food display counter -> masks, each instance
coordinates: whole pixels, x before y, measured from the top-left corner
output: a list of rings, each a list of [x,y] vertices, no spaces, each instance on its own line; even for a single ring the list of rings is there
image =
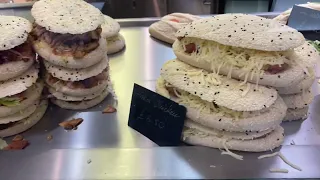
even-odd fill
[[[283,145],[274,151],[280,151],[292,162],[300,166],[303,170],[290,169],[289,173],[270,173],[269,168],[274,167],[284,168],[288,166],[278,157],[258,160],[257,157],[267,153],[238,153],[244,156],[244,160],[240,161],[229,156],[223,156],[219,149],[194,146],[160,147],[144,136],[127,126],[133,86],[134,82],[154,91],[155,81],[159,76],[161,67],[166,61],[175,58],[170,46],[150,37],[148,31],[148,26],[157,19],[141,18],[143,19],[125,19],[119,20],[121,27],[121,34],[126,38],[126,48],[121,52],[110,56],[110,74],[117,97],[117,101],[110,95],[105,101],[98,106],[85,111],[77,111],[63,110],[51,104],[43,119],[23,135],[31,143],[26,149],[19,151],[0,151],[0,173],[1,179],[22,179],[26,180],[47,179],[188,179],[209,179],[288,178],[313,178],[320,177],[320,111],[320,98],[316,96],[310,108],[311,114],[307,120],[284,123],[282,125],[285,129],[286,136]],[[66,131],[57,124],[73,118],[83,118],[84,122],[74,131]],[[102,114],[102,110],[109,104],[117,106],[117,112],[112,114]],[[314,83],[313,90],[315,94],[319,93],[318,84]],[[275,16],[273,12],[259,15],[268,16]],[[52,139],[48,140],[49,135]]]

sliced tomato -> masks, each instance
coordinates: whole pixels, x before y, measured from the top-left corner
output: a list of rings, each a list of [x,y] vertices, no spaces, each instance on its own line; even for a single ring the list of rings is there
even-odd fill
[[[195,43],[192,43],[185,45],[185,50],[186,48],[185,52],[187,53],[191,53],[196,51],[196,47]]]
[[[286,70],[288,66],[287,64],[283,64],[281,65],[269,65],[269,66],[266,71],[270,73],[271,74],[276,74],[281,72],[285,70],[285,68]]]
[[[179,20],[175,19],[171,19],[169,20],[175,22],[179,23]]]

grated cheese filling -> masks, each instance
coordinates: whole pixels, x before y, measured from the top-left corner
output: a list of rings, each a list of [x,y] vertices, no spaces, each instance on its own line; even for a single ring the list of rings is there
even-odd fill
[[[203,40],[201,39],[184,37],[180,41],[180,50],[184,50],[182,51],[185,52],[186,48],[185,46],[191,43],[195,43],[197,48],[195,52],[188,54],[196,59],[203,61],[206,61],[211,64],[211,70],[216,73],[219,73],[221,67],[229,67],[228,77],[231,77],[232,69],[239,69],[243,71],[240,77],[244,76],[246,83],[248,78],[253,79],[254,76],[261,77],[265,72],[269,66],[277,65],[281,67],[282,65],[295,63],[295,61],[291,61],[287,58],[294,52],[292,51],[278,52],[271,52],[249,49],[242,48],[222,45],[222,44],[212,41]],[[250,72],[252,74],[249,76]]]

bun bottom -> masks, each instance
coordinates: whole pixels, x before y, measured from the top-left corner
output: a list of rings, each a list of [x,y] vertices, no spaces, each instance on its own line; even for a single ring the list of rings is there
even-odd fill
[[[74,102],[60,100],[58,99],[51,99],[51,102],[64,109],[79,110],[84,110],[95,106],[102,102],[108,95],[109,93],[107,89],[108,88],[104,89],[102,93],[97,97],[93,99],[89,100],[81,101],[72,101]]]
[[[36,124],[42,118],[46,111],[48,105],[48,101],[46,100],[42,100],[36,110],[28,117],[19,121],[18,123],[13,126],[3,130],[0,130],[0,137],[5,137],[12,136],[18,134],[27,130]]]
[[[305,108],[292,109],[288,109],[286,115],[283,120],[284,121],[290,121],[301,120],[305,120],[308,116],[308,107],[303,107]]]
[[[109,39],[107,39],[107,52],[108,56],[109,54],[113,54],[119,52],[124,49],[125,45],[125,41],[124,37],[120,34],[118,34],[114,37],[111,37],[109,41]]]
[[[269,133],[264,136],[258,138],[254,138],[250,140],[245,140],[228,138],[224,138],[220,136],[209,134],[197,128],[192,129],[192,132],[185,130],[183,132],[183,141],[189,144],[194,145],[198,145],[216,148],[223,149],[225,144],[228,149],[233,150],[243,151],[250,152],[258,152],[269,151],[278,147],[281,145],[284,139],[284,130],[281,126],[277,126],[273,131]]]

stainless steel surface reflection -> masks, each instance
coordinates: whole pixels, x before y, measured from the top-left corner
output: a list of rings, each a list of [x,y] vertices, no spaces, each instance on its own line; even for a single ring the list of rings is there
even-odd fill
[[[254,178],[320,178],[320,111],[320,96],[315,97],[314,101],[310,108],[311,115],[307,120],[294,122],[283,123],[286,133],[285,141],[280,151],[291,161],[301,167],[303,171],[294,170],[277,158],[258,160],[257,157],[263,153],[238,153],[244,156],[244,161],[239,161],[227,156],[222,156],[219,150],[210,148],[189,146],[174,147],[159,147],[147,138],[127,126],[133,84],[137,83],[149,89],[154,90],[155,81],[159,75],[162,64],[174,57],[171,47],[150,37],[146,25],[151,22],[145,21],[145,27],[123,27],[121,31],[125,38],[127,46],[124,51],[110,56],[111,77],[118,99],[116,103],[110,95],[100,106],[81,112],[60,109],[52,105],[48,110],[44,118],[35,126],[22,135],[32,143],[23,151],[0,151],[0,179],[26,180],[81,179],[186,179],[239,178],[243,179]],[[59,122],[76,117],[85,119],[77,130],[67,132],[58,126]],[[107,104],[117,105],[118,112],[113,114],[102,114],[101,112]],[[269,168],[285,168],[290,170],[288,174],[275,174],[269,173]],[[314,83],[313,92],[319,94],[318,84]],[[50,142],[45,138],[51,134],[53,138]]]

